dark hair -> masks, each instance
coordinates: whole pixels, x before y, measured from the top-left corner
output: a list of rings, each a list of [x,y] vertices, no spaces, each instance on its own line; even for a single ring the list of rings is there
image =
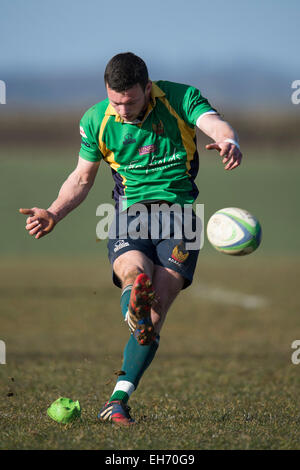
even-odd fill
[[[141,58],[130,52],[126,53],[121,53],[114,56],[108,63],[105,70],[104,79],[105,83],[112,89],[118,92],[122,92],[131,88],[139,83],[144,91],[149,80],[147,67],[145,63]]]

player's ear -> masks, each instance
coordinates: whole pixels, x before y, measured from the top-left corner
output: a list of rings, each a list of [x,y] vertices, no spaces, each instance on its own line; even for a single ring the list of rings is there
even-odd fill
[[[146,95],[150,95],[152,87],[152,82],[153,81],[149,80],[145,88],[145,93]]]

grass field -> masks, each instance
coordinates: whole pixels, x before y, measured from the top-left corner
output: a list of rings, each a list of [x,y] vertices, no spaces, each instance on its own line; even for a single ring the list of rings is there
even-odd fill
[[[96,243],[96,205],[110,200],[111,183],[106,170],[98,178],[88,200],[55,229],[54,233],[39,241],[31,239],[24,231],[24,218],[16,212],[20,206],[48,206],[74,164],[69,155],[59,151],[53,156],[35,148],[31,153],[7,152],[2,167],[2,213],[0,287],[1,297],[0,338],[6,342],[7,365],[0,365],[0,449],[300,449],[298,390],[300,386],[300,367],[291,363],[291,342],[300,338],[299,243],[294,234],[299,233],[297,183],[300,164],[295,160],[263,158],[253,153],[238,172],[226,174],[211,154],[202,159],[199,202],[204,202],[206,217],[219,208],[234,205],[247,208],[260,218],[263,228],[263,244],[257,252],[245,258],[233,258],[213,252],[206,242],[198,264],[194,284],[180,295],[172,307],[161,337],[161,344],[156,358],[130,401],[137,426],[127,429],[100,423],[95,419],[99,408],[108,397],[115,383],[115,371],[120,370],[123,347],[129,335],[119,309],[119,290],[112,285],[110,267],[105,254],[105,242]],[[67,425],[59,425],[46,416],[47,407],[61,395],[79,400],[83,409],[81,421]]]

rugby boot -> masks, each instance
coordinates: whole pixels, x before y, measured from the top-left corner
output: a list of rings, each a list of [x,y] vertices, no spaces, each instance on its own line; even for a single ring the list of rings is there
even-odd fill
[[[140,345],[149,345],[156,337],[151,319],[151,307],[155,299],[155,295],[151,281],[147,275],[141,272],[137,277],[133,285],[130,297],[128,310],[125,318],[132,333]]]
[[[98,418],[102,421],[110,421],[113,423],[123,426],[129,426],[135,423],[135,422],[132,418],[129,413],[130,407],[120,400],[114,400],[110,402],[108,400],[98,414]]]

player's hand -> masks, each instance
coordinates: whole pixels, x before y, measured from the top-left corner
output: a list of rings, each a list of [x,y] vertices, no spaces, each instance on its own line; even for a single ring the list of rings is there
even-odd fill
[[[30,216],[26,220],[26,229],[29,233],[31,235],[38,239],[44,236],[52,231],[56,223],[54,215],[50,212],[44,209],[33,207],[35,208],[28,209],[24,208],[20,208],[19,211],[21,213]]]
[[[222,162],[225,166],[225,170],[231,170],[237,168],[241,164],[242,156],[241,152],[237,146],[231,143],[227,142],[217,142],[219,143],[214,143],[206,145],[206,149],[209,150],[216,149],[223,158]]]

